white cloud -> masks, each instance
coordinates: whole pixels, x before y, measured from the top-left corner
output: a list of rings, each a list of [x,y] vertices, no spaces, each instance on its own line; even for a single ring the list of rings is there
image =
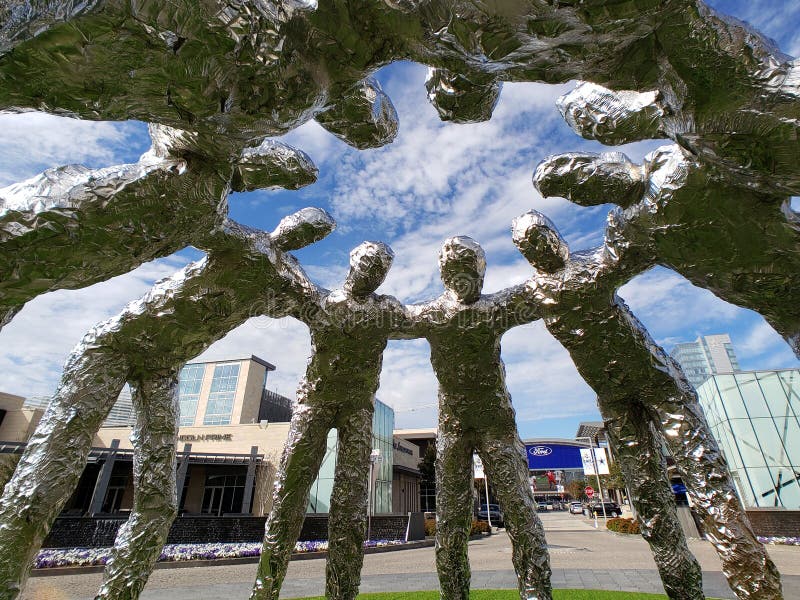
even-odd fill
[[[660,267],[656,267],[636,277],[620,289],[619,294],[628,304],[639,319],[646,325],[657,340],[674,334],[675,329],[707,332],[708,328],[724,326],[736,319],[741,309],[718,298],[712,292],[694,286],[687,280],[676,273]]]
[[[125,305],[143,295],[155,281],[171,274],[187,262],[178,255],[147,263],[129,273],[81,290],[60,290],[40,296],[29,302],[0,333],[0,368],[5,373],[2,390],[27,397],[32,396],[51,395],[57,385],[62,367],[69,353],[93,325],[118,313]]]
[[[294,398],[298,383],[305,371],[307,358],[310,354],[310,338],[307,327],[303,324],[290,318],[276,320],[265,317],[251,319],[211,346],[197,358],[201,360],[222,360],[255,355],[277,366],[276,370],[268,375],[268,383],[267,387],[289,397]]]
[[[26,179],[48,168],[77,163],[93,167],[106,166],[134,160],[150,146],[144,124],[133,122],[116,123],[84,121],[34,112],[16,114],[0,114],[0,128],[3,140],[3,151],[0,155],[0,187]]]

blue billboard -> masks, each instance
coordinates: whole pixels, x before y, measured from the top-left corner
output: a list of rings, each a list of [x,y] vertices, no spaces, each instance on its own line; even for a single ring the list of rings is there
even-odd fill
[[[582,463],[580,453],[580,447],[555,443],[545,443],[541,444],[525,444],[528,465],[530,470],[550,470],[573,469],[582,469]]]

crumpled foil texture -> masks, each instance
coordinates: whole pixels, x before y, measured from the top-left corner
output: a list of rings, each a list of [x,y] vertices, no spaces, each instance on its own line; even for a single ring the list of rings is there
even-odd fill
[[[325,597],[343,600],[351,600],[357,597],[367,525],[367,491],[370,459],[373,406],[381,369],[383,353],[390,335],[401,336],[408,326],[405,308],[394,298],[373,293],[383,281],[392,263],[393,253],[389,247],[379,242],[365,242],[351,252],[349,273],[342,287],[331,292],[320,287],[293,316],[308,324],[311,336],[311,355],[305,376],[298,387],[297,403],[279,468],[272,511],[269,516],[252,600],[272,600],[278,598],[291,552],[300,533],[311,488],[326,450],[327,435],[332,428],[337,428],[339,448],[329,511],[329,543]]]
[[[179,414],[178,391],[178,370],[147,373],[146,378],[131,384],[136,421],[131,438],[134,449],[133,473],[134,481],[134,494],[133,507],[127,520],[118,532],[111,556],[105,567],[104,579],[94,600],[113,600],[138,597],[164,546],[171,525],[178,511],[178,501],[176,483],[176,450]]]
[[[603,256],[614,258],[621,278],[607,289],[609,294],[634,275],[658,263],[670,267],[697,285],[713,290],[720,298],[758,311],[791,343],[797,340],[798,311],[791,301],[794,276],[800,259],[797,230],[785,216],[778,198],[736,185],[714,167],[699,163],[677,146],[667,146],[650,153],[641,167],[634,166],[624,155],[567,154],[549,158],[536,169],[535,181],[544,195],[561,195],[581,204],[593,204],[618,200],[626,208],[610,213]],[[696,397],[678,366],[650,339],[643,326],[620,304],[620,316],[640,341],[627,347],[647,350],[638,357],[629,352],[619,363],[628,374],[639,363],[638,379],[625,387],[646,390],[662,432],[692,497],[701,507],[731,587],[740,598],[782,598],[780,580],[776,568],[756,539],[736,492],[725,462],[710,431]],[[765,237],[772,243],[759,252],[752,251],[753,231],[757,231],[759,249]],[[599,385],[609,376],[605,369],[595,379]],[[595,385],[575,359],[579,370],[590,385]],[[642,198],[635,203],[633,190],[643,190]],[[587,323],[601,323],[592,317]]]
[[[294,259],[271,246],[271,235],[230,222],[214,235],[209,255],[156,284],[145,297],[128,305],[120,314],[93,328],[75,348],[67,362],[59,388],[36,429],[0,502],[0,547],[19,549],[13,553],[5,553],[0,564],[0,589],[9,590],[7,597],[15,598],[27,575],[27,568],[53,522],[73,490],[86,463],[92,440],[127,380],[143,387],[138,393],[157,395],[164,379],[149,380],[150,375],[176,372],[188,361],[250,317],[262,315],[281,317],[304,302],[307,295],[314,292]],[[176,423],[159,422],[158,413],[166,420],[168,409],[154,407],[153,423],[137,408],[138,415],[136,461],[140,465],[151,458],[150,427],[167,429]],[[301,215],[288,219],[311,236],[304,239],[308,245],[332,231],[335,222],[318,208],[302,211],[315,226],[307,229]],[[127,535],[140,535],[160,519],[171,520],[175,513],[168,499],[172,490],[167,486],[162,490],[160,515],[142,515],[141,527],[122,534],[121,543],[129,541]],[[139,565],[137,573],[146,576],[150,569],[144,569],[155,549],[156,532],[151,543],[141,548],[138,555],[125,558],[125,550],[118,548],[115,554],[122,562],[133,561]],[[231,287],[231,273],[236,273],[237,285]],[[112,581],[118,577],[116,570],[108,574]],[[198,321],[198,313],[211,317]],[[135,573],[127,573],[129,586]],[[327,221],[327,230],[318,226]]]
[[[505,525],[512,542],[512,561],[517,574],[520,596],[524,600],[550,600],[552,596],[549,559],[542,524],[536,512],[523,445],[517,432],[515,414],[505,382],[504,366],[500,357],[500,338],[510,327],[540,317],[535,302],[527,299],[525,286],[516,286],[491,295],[481,295],[486,256],[480,246],[471,238],[458,237],[445,240],[439,259],[445,293],[435,301],[410,307],[414,332],[426,338],[431,346],[431,363],[439,383],[439,418],[436,468],[437,506],[436,559],[442,598],[452,600],[468,598],[470,578],[467,545],[472,518],[472,454],[479,452],[504,512]]]

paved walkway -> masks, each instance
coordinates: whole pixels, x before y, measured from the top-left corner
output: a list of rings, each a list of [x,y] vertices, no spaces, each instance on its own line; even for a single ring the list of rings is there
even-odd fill
[[[563,513],[542,514],[549,542],[554,586],[558,588],[603,589],[663,593],[656,569],[645,542],[639,536],[619,536],[602,529],[595,530],[589,520]],[[256,564],[156,570],[142,595],[142,600],[234,600],[247,598],[255,574]],[[423,548],[365,556],[361,588],[363,592],[428,590],[437,588],[433,548]],[[510,541],[504,532],[469,543],[473,588],[478,589],[515,588],[516,580],[512,570]],[[100,573],[32,578],[23,597],[27,600],[91,600],[101,580]],[[291,562],[281,598],[323,595],[325,560],[315,559]],[[734,599],[722,575],[719,562],[710,543],[694,539],[689,545],[703,567],[705,587],[709,597]],[[800,599],[800,547],[772,546],[768,549],[783,576],[786,600]]]

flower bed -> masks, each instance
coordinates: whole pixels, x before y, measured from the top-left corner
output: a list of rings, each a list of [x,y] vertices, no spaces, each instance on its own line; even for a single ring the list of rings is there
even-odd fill
[[[758,539],[761,543],[766,544],[787,545],[800,546],[800,537],[792,537],[776,536],[774,537],[758,536]]]
[[[217,543],[195,544],[171,544],[165,545],[158,559],[159,562],[201,560],[254,557],[261,554],[261,542],[253,543]],[[49,568],[75,566],[105,565],[111,554],[111,548],[98,548],[42,549],[34,562],[34,568]],[[296,543],[294,553],[302,553],[326,551],[328,547],[328,541],[305,541]],[[382,547],[405,544],[403,540],[369,540],[364,543],[365,548]]]

